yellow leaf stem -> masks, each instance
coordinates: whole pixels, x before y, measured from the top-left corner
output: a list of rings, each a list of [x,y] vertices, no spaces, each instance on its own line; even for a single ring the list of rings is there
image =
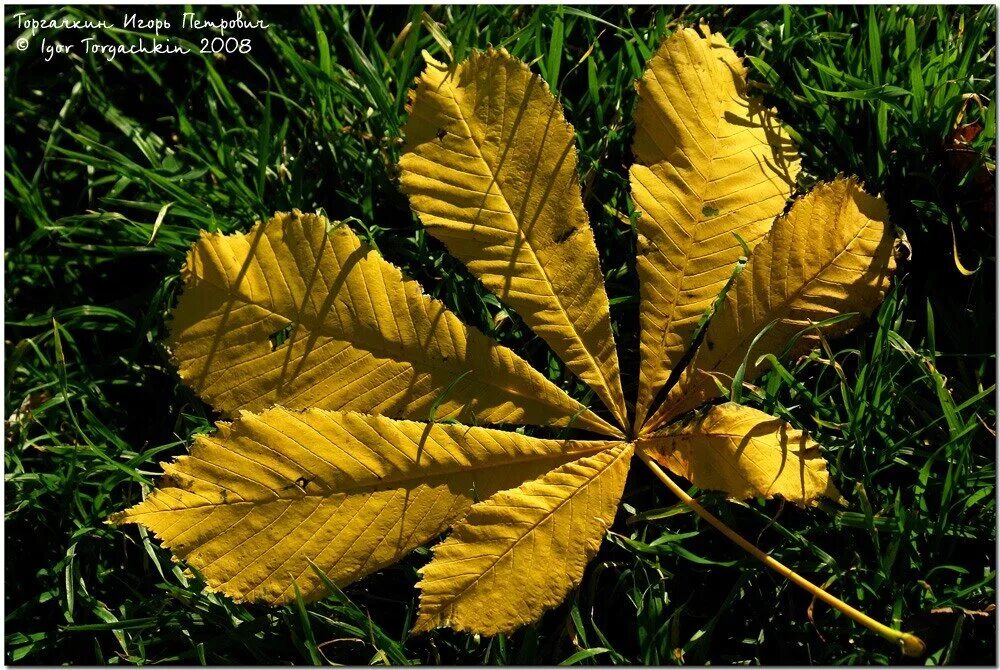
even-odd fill
[[[676,495],[701,517],[735,543],[765,565],[819,599],[825,602],[851,619],[875,632],[894,644],[898,644],[904,654],[913,657],[921,656],[926,651],[926,645],[921,639],[911,633],[899,631],[879,622],[841,600],[793,571],[752,544],[703,507],[670,478],[649,455],[640,451],[638,455],[654,474],[659,479]]]

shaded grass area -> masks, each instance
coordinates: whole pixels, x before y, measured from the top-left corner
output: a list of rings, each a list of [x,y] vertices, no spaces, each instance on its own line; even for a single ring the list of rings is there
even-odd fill
[[[474,7],[242,8],[246,18],[265,20],[271,28],[238,34],[252,39],[251,54],[200,55],[197,34],[178,30],[181,8],[136,10],[144,17],[167,16],[196,53],[180,56],[82,54],[43,60],[36,48],[7,51],[5,439],[7,662],[56,663],[558,663],[901,663],[900,652],[763,569],[695,517],[640,468],[635,468],[613,530],[579,589],[541,621],[510,636],[481,639],[445,631],[407,638],[417,602],[416,571],[429,557],[426,549],[318,603],[280,608],[241,605],[201,591],[202,582],[136,529],[104,526],[105,517],[139,500],[159,472],[158,462],[183,452],[192,434],[210,429],[215,415],[178,381],[162,343],[184,253],[200,230],[241,230],[278,209],[320,210],[348,224],[469,323],[520,353],[579,399],[585,392],[537,338],[419,228],[396,184],[407,90],[422,66],[422,50],[446,61],[492,43],[527,61],[553,86],[577,131],[581,182],[601,253],[629,398],[634,397],[637,372],[637,288],[627,180],[636,78],[663,35],[704,18],[748,57],[752,79],[794,130],[805,160],[802,186],[848,172],[885,197],[910,249],[883,307],[860,331],[765,376],[743,399],[814,432],[851,507],[798,510],[775,501],[728,502],[716,494],[700,494],[706,506],[773,556],[875,617],[923,635],[934,663],[995,663],[995,613],[995,213],[995,11],[992,7],[699,9]],[[105,18],[121,26],[122,10],[24,8],[32,18]],[[154,35],[109,28],[94,32],[101,42],[129,44]],[[40,30],[29,43],[78,41],[69,31]],[[7,8],[7,45],[22,36]],[[211,9],[205,18],[231,16],[231,10]]]

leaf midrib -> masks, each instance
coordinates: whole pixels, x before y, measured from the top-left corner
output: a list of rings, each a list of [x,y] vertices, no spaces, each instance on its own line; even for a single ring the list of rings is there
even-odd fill
[[[491,177],[491,183],[495,185],[510,215],[516,223],[516,232],[519,238],[524,241],[523,247],[529,251],[531,259],[545,281],[561,315],[576,339],[590,364],[590,368],[596,371],[602,382],[608,401],[612,401],[614,397],[611,391],[613,385],[580,336],[549,276],[540,260],[530,240],[523,232],[520,221],[513,208],[510,199],[503,189],[501,180],[487,160],[467,118],[458,97],[458,93],[454,86],[447,86],[446,88],[468,133],[469,141],[476,150],[477,155]],[[619,416],[621,409],[615,402],[610,402],[608,409],[612,411],[620,423],[624,418]]]
[[[822,265],[810,276],[801,282],[799,286],[778,305],[769,309],[767,313],[774,316],[769,322],[783,319],[788,313],[790,305],[804,294],[806,290],[838,260],[850,251],[861,236],[876,220],[866,219],[843,248]],[[702,369],[709,371],[716,371],[718,366],[757,335],[759,328],[750,331],[745,334],[710,366]],[[850,198],[849,193],[845,191],[841,200],[835,220],[839,221],[844,216],[843,212]],[[740,275],[747,278],[746,282],[753,282],[753,270],[748,262],[746,271]]]
[[[507,549],[495,556],[491,564],[483,569],[478,576],[467,584],[456,594],[448,599],[452,602],[456,601],[471,589],[497,565],[505,556],[509,554],[544,522],[552,517],[565,505],[573,501],[575,497],[579,495],[617,463],[619,459],[624,457],[624,451],[613,458],[591,477],[584,482],[575,486],[573,492],[561,501],[553,508],[542,515],[540,519],[533,524],[519,537],[514,540]],[[622,442],[617,445],[623,448],[628,446],[628,443]]]
[[[241,292],[238,288],[220,284],[202,275],[197,280],[221,292],[228,297],[248,305],[254,306],[287,320],[291,323],[303,327],[309,332],[315,333],[350,346],[355,349],[367,352],[379,359],[392,361],[396,363],[408,365],[415,370],[425,368],[433,372],[440,372],[462,374],[463,370],[458,370],[448,365],[449,361],[441,360],[430,356],[408,359],[395,357],[390,352],[395,348],[391,347],[382,348],[371,345],[390,341],[381,335],[360,343],[356,340],[330,334],[324,322],[305,318],[303,314],[298,314],[293,318],[281,313],[275,306],[255,300]],[[478,382],[499,390],[513,397],[539,402],[543,400],[538,396],[521,392],[498,383],[491,374],[476,378]],[[487,337],[473,327],[461,322],[461,327],[475,332],[487,340],[495,347],[509,351],[509,349]],[[408,351],[413,347],[398,347],[402,351]],[[571,398],[571,402],[577,403],[581,407],[588,409]],[[448,309],[442,304],[438,304],[444,310]],[[365,326],[366,331],[372,330]]]
[[[274,491],[275,497],[265,500],[248,500],[208,502],[200,504],[185,504],[182,508],[149,511],[131,515],[138,516],[150,514],[174,513],[209,507],[229,507],[243,505],[253,505],[260,506],[284,502],[292,502],[316,498],[331,498],[338,495],[361,495],[375,492],[397,490],[435,478],[445,478],[455,475],[479,472],[497,468],[512,467],[525,464],[565,458],[569,461],[603,452],[625,443],[621,441],[608,441],[594,442],[582,441],[577,444],[592,444],[584,449],[542,455],[537,457],[527,457],[497,462],[484,462],[470,466],[462,466],[455,462],[450,469],[425,474],[420,472],[410,475],[394,478],[387,477],[376,482],[361,484],[341,490],[331,489],[314,493],[304,492],[299,495],[280,495],[279,491]],[[222,468],[220,464],[200,458],[193,449],[187,458],[205,463],[215,468]],[[165,490],[175,490],[193,494],[189,489],[178,487],[169,487]],[[181,473],[185,476],[192,476],[185,473]]]

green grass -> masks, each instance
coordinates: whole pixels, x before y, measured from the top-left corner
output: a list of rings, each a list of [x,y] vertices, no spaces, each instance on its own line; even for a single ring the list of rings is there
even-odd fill
[[[512,347],[579,398],[585,392],[516,317],[494,320],[502,305],[421,230],[396,185],[407,89],[422,66],[421,52],[460,59],[474,47],[501,46],[532,64],[558,93],[577,132],[583,190],[601,252],[629,397],[634,397],[637,365],[637,287],[627,182],[636,78],[663,35],[704,18],[749,57],[752,78],[794,131],[805,159],[802,186],[846,172],[884,196],[911,249],[877,315],[853,335],[769,374],[744,399],[814,432],[851,507],[799,510],[772,500],[735,504],[716,494],[699,494],[707,507],[780,560],[876,618],[917,632],[929,643],[928,663],[996,663],[995,580],[995,235],[993,178],[995,143],[995,8],[699,8],[437,7],[243,9],[246,17],[264,17],[271,29],[250,32],[254,50],[247,56],[60,56],[46,64],[35,49],[6,52],[6,303],[5,378],[6,662],[11,663],[726,663],[897,663],[900,652],[758,565],[682,506],[642,468],[634,468],[611,537],[565,604],[511,636],[481,639],[445,631],[407,638],[416,607],[416,569],[429,558],[426,549],[317,603],[276,608],[239,605],[201,590],[202,583],[139,530],[107,527],[104,518],[141,498],[159,472],[158,462],[183,452],[192,434],[210,429],[214,413],[180,383],[163,347],[164,323],[178,292],[180,263],[199,230],[241,230],[278,209],[320,210],[349,224],[470,324]],[[946,148],[961,109],[985,126],[966,153]],[[117,10],[26,8],[32,17],[122,18]],[[80,35],[43,29],[29,40],[76,41]],[[137,33],[102,29],[100,41],[131,43]],[[7,10],[8,45],[20,35]],[[180,20],[181,7],[149,13]]]

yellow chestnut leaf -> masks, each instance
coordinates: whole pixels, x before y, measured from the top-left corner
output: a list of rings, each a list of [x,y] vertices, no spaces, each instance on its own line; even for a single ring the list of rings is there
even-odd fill
[[[473,506],[464,520],[456,525],[450,537],[434,548],[434,558],[421,570],[419,614],[413,630],[418,633],[440,625],[490,635],[509,631],[537,619],[545,610],[560,604],[572,587],[577,586],[612,522],[621,497],[633,448],[631,444],[619,444],[615,448],[568,463],[512,490],[499,492],[489,499]]]
[[[639,211],[637,269],[640,280],[640,345],[641,363],[635,425],[641,427],[652,401],[691,344],[698,323],[728,281],[743,251],[740,239],[752,250],[763,237],[791,194],[799,168],[796,152],[773,112],[747,93],[747,72],[742,63],[721,35],[684,28],[665,40],[650,62],[637,86],[639,95],[633,151],[638,161],[630,170],[633,199]]]
[[[471,423],[505,423],[574,426],[616,436],[622,434],[571,398],[515,354],[461,323],[442,303],[423,294],[421,287],[361,242],[345,224],[333,228],[322,216],[282,213],[240,235],[203,234],[189,254],[183,272],[185,290],[174,313],[170,343],[183,380],[219,410],[229,413],[242,409],[257,411],[276,404],[295,409],[312,408],[355,410],[417,420],[438,419],[457,419]]]
[[[744,379],[749,382],[767,369],[767,361],[755,364],[765,354],[779,355],[791,344],[787,355],[794,359],[815,348],[820,334],[813,324],[835,319],[821,331],[829,338],[849,332],[877,307],[886,293],[895,264],[893,253],[895,238],[889,226],[887,206],[883,200],[866,194],[856,180],[840,178],[820,185],[795,202],[788,215],[779,218],[765,240],[757,248],[727,294],[724,304],[714,316],[693,360],[644,429],[645,433],[719,395],[719,384],[728,388],[742,363],[747,360]]]
[[[802,433],[756,410],[729,404],[711,408],[690,423],[663,428],[673,418],[717,396],[717,380],[729,381],[747,357],[746,380],[766,369],[755,362],[764,353],[780,353],[792,337],[816,322],[856,312],[827,331],[844,332],[873,310],[889,285],[893,244],[885,204],[845,178],[818,187],[779,218],[799,165],[773,114],[748,95],[743,64],[720,36],[683,30],[664,42],[640,84],[632,188],[638,206],[641,364],[636,420],[629,423],[600,264],[578,183],[574,134],[556,98],[527,65],[500,51],[486,51],[449,67],[430,62],[411,97],[400,183],[421,223],[530,326],[609,409],[613,424],[586,408],[509,350],[468,327],[349,231],[317,215],[281,214],[241,235],[203,234],[188,256],[169,343],[183,380],[232,422],[195,439],[190,454],[164,465],[165,477],[145,501],[110,520],[143,525],[205,577],[209,588],[237,599],[284,603],[298,590],[309,600],[326,592],[313,564],[337,584],[348,584],[453,528],[423,570],[417,632],[440,626],[486,634],[506,632],[536,619],[577,585],[615,516],[634,449],[665,478],[650,456],[699,485],[738,497],[779,495],[801,504],[837,494],[815,445]],[[700,317],[725,286],[743,250],[738,236],[755,250],[705,332],[704,341],[672,390],[663,385],[678,368]],[[480,423],[548,426],[553,440],[480,427]],[[805,333],[790,349],[794,357],[816,345],[816,333]],[[573,430],[613,436],[609,441],[582,440]]]
[[[813,504],[822,496],[841,501],[841,497],[832,482],[818,445],[803,432],[774,417],[755,409],[731,403],[710,407],[706,412],[692,420],[640,439],[637,445],[661,464],[703,489],[722,491],[737,499],[780,496],[799,505]]]
[[[520,484],[564,463],[615,446],[615,442],[536,439],[511,432],[458,425],[427,424],[349,412],[273,408],[258,414],[243,412],[235,422],[221,425],[218,433],[196,437],[190,454],[164,466],[165,477],[147,500],[113,517],[113,523],[139,523],[204,575],[209,587],[239,600],[283,603],[294,599],[294,583],[308,600],[325,595],[325,587],[308,562],[313,561],[334,583],[346,584],[394,562],[462,518],[475,501]],[[609,502],[610,515],[614,513],[617,499]]]
[[[626,411],[605,289],[592,229],[582,201],[578,178],[574,129],[565,121],[561,106],[540,76],[504,51],[476,52],[459,65],[447,69],[431,62],[420,77],[410,103],[410,116],[405,129],[407,148],[400,161],[402,187],[423,224],[494,293],[518,313],[580,379],[590,385],[621,426],[626,424]]]

